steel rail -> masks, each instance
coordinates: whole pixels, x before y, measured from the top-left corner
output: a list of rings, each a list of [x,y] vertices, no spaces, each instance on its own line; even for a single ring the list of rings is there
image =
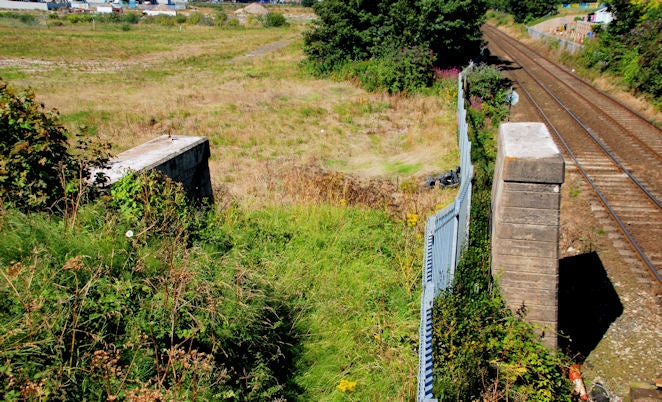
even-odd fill
[[[650,153],[656,160],[662,161],[662,156],[655,150],[640,138],[634,134],[622,124],[610,115],[606,113],[569,84],[564,80],[559,79],[558,81],[571,92],[586,103],[588,107],[596,111],[605,117],[615,125],[626,135],[636,142]],[[611,102],[618,107],[624,108],[633,115],[648,124],[662,135],[662,130],[660,130],[643,117],[626,106],[615,100],[606,94],[599,91],[578,76],[533,50],[524,44],[521,45],[549,64],[569,75],[573,78],[583,83],[586,88]],[[507,35],[492,27],[488,27],[491,33],[501,37],[506,42],[513,42],[516,41]],[[551,74],[549,75],[555,76],[554,71],[537,61],[526,53],[522,52],[526,57],[545,71]]]
[[[555,95],[527,68],[520,64],[521,68],[571,116],[589,135],[594,141],[618,166],[630,178],[658,207],[662,209],[662,201],[658,200],[656,196],[651,193],[621,162],[616,155],[614,155],[586,125]],[[513,60],[515,60],[512,54],[502,46],[497,45]]]
[[[649,268],[658,280],[662,283],[662,276],[657,270],[639,244],[630,232],[606,198],[589,175],[568,144],[543,110],[526,88],[522,85],[520,81],[513,77],[523,91],[550,127],[566,149],[569,154],[584,177],[594,190],[605,207],[617,223],[621,230],[628,239],[637,252],[640,258]],[[567,109],[557,97],[550,93],[548,89],[535,77],[531,73],[528,69],[520,65],[525,72],[540,86],[562,106],[587,132],[606,153],[611,157],[611,154],[577,118],[574,114]],[[514,61],[511,53],[498,44],[494,44],[505,52]],[[622,165],[614,159],[618,166],[624,170],[624,172],[629,173],[627,169],[623,169]],[[660,207],[660,203],[653,196],[652,198]],[[633,180],[637,185],[641,187],[641,185],[637,180]],[[645,194],[649,195],[649,191],[645,190]]]
[[[534,49],[522,42],[517,43],[529,52],[545,60],[583,84],[588,89],[608,100],[613,104],[625,110],[638,118],[644,123],[662,133],[662,129],[652,121],[610,95],[596,89],[593,85],[565,67],[549,59]],[[483,26],[510,40],[515,40],[510,37],[495,27],[489,24]]]

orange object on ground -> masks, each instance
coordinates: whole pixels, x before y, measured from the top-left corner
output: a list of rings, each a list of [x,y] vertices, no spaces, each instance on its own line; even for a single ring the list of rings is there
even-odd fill
[[[574,392],[579,395],[580,399],[586,401],[588,400],[588,395],[585,386],[581,377],[580,367],[579,363],[571,366],[568,374],[569,378],[573,383],[574,387]]]

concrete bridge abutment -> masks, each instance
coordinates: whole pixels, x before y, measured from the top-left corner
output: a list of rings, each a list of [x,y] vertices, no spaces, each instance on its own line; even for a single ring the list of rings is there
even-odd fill
[[[526,312],[525,319],[538,327],[543,342],[552,349],[557,348],[558,312],[558,297],[560,218],[560,189],[564,179],[564,160],[545,125],[541,123],[504,123],[499,127],[498,150],[492,193],[492,235],[491,266],[492,274],[499,284],[507,306],[514,311],[524,306]]]
[[[110,185],[119,180],[131,171],[158,170],[174,180],[181,183],[189,196],[193,200],[212,199],[213,195],[208,164],[210,153],[209,141],[206,137],[183,136],[173,136],[163,135],[148,142],[121,153],[111,160],[108,169],[101,170],[110,180],[105,184]]]

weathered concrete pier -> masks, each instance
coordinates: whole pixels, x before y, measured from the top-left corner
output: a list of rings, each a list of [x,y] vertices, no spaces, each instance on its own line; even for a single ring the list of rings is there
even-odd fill
[[[189,196],[193,199],[212,198],[212,190],[208,162],[210,151],[208,139],[203,137],[183,136],[173,136],[163,135],[143,144],[119,154],[110,161],[108,169],[102,171],[109,179],[109,185],[118,181],[130,171],[159,170],[172,179],[181,183]]]
[[[543,342],[551,348],[557,348],[558,310],[558,269],[560,226],[560,187],[564,180],[564,159],[543,123],[505,123],[500,126],[498,137],[498,149],[492,198],[492,273],[500,285],[502,293],[509,308],[516,310],[522,306],[526,307],[526,320],[539,326]]]

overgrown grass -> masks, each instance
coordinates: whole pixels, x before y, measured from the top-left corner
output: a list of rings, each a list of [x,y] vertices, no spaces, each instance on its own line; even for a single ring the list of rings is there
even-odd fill
[[[300,38],[303,25],[294,23],[285,28],[228,28],[192,26],[183,29],[141,24],[127,32],[94,30],[88,25],[65,26],[47,30],[0,28],[0,55],[9,59],[0,70],[0,76],[8,72],[13,86],[31,86],[44,104],[59,109],[68,128],[73,132],[83,125],[101,139],[112,143],[115,151],[121,151],[163,134],[206,136],[214,146],[210,167],[215,187],[224,186],[235,196],[262,202],[273,196],[266,191],[265,174],[287,174],[292,163],[333,160],[346,160],[341,171],[366,177],[393,177],[388,166],[416,162],[420,165],[405,174],[420,177],[452,168],[456,162],[439,165],[445,154],[457,152],[454,134],[455,115],[448,99],[433,92],[407,98],[366,92],[349,83],[314,79],[297,67],[303,57]],[[247,57],[249,52],[280,41],[285,45]]]
[[[79,399],[139,394],[184,399],[269,399],[281,396],[297,400],[332,400],[347,397],[363,400],[411,398],[415,393],[416,351],[418,252],[420,241],[415,228],[392,220],[382,212],[353,207],[322,205],[312,207],[264,209],[252,212],[231,208],[206,216],[204,225],[181,227],[172,205],[149,220],[134,221],[127,212],[113,212],[100,203],[81,209],[75,230],[63,230],[64,222],[57,217],[3,212],[0,222],[0,264],[2,268],[0,322],[3,387],[0,392],[4,396],[42,397],[46,395]],[[166,211],[175,219],[165,226],[148,222],[160,222]],[[351,391],[336,388],[344,380],[357,383]]]

